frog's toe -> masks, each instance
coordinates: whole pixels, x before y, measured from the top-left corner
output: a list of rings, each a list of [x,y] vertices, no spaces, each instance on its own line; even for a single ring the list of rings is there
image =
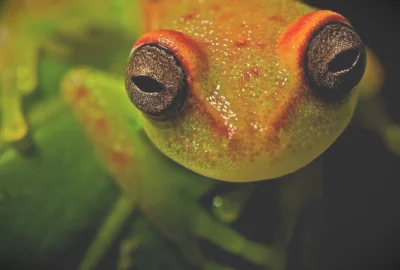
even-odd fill
[[[32,148],[33,143],[29,135],[29,126],[26,114],[24,110],[23,97],[31,94],[37,89],[38,83],[38,48],[33,44],[27,44],[26,49],[16,54],[6,50],[6,56],[5,60],[6,66],[2,66],[0,73],[0,124],[0,140],[6,143],[9,143],[16,147],[18,151],[25,154]]]
[[[240,188],[232,191],[226,194],[216,195],[213,199],[212,210],[215,216],[219,218],[223,222],[227,223],[231,223],[235,221],[239,218],[242,211],[248,198],[251,194],[254,188],[253,184]]]
[[[23,110],[22,95],[19,91],[15,91],[13,85],[8,83],[8,79],[4,75],[1,79],[2,87],[0,90],[0,117],[1,115],[0,137],[1,141],[7,144],[11,144],[15,145],[18,149],[23,151],[26,147],[18,147],[21,145],[29,145],[28,140],[29,136],[28,135],[29,130],[27,120]]]
[[[384,141],[388,149],[393,153],[398,156],[400,156],[400,125],[394,124],[392,124],[387,126],[384,135]]]
[[[205,239],[228,252],[234,254],[243,258],[249,262],[260,266],[273,265],[276,254],[275,249],[266,246],[262,244],[253,242],[247,239],[234,230],[218,220],[209,215],[206,211],[200,209],[197,211],[196,222],[193,229],[195,234],[199,237]]]

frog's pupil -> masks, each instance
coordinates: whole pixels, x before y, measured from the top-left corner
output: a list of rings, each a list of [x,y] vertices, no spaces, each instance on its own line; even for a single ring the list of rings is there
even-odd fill
[[[360,55],[359,51],[354,49],[350,49],[340,53],[328,64],[328,70],[333,73],[344,71],[346,71],[353,67],[357,62],[358,59]]]
[[[163,85],[156,80],[148,76],[132,76],[131,81],[142,91],[148,93],[156,93],[160,92],[164,89]]]

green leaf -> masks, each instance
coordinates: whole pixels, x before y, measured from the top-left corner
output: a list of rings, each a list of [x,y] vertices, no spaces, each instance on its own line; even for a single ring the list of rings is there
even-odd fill
[[[118,194],[118,189],[111,180],[104,172],[94,157],[90,146],[80,128],[70,112],[66,111],[53,120],[34,132],[33,136],[38,152],[32,157],[22,157],[13,149],[9,149],[0,157],[0,260],[8,256],[43,257],[50,251],[59,250],[73,241],[74,234],[84,229],[88,226],[99,223],[109,209]]]

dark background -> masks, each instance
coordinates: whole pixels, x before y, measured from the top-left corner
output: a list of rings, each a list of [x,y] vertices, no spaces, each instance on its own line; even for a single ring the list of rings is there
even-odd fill
[[[400,159],[389,152],[378,135],[370,131],[353,128],[349,128],[325,154],[325,217],[322,251],[322,258],[324,269],[400,269],[400,198],[399,194],[400,186]],[[361,37],[365,44],[372,48],[381,60],[386,72],[386,80],[382,94],[390,117],[400,124],[400,94],[399,87],[400,81],[399,66],[400,62],[399,5],[397,1],[305,1],[322,9],[328,9],[338,12],[349,19]]]

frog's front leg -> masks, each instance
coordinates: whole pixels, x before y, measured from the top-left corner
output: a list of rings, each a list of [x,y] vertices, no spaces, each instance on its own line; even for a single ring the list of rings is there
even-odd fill
[[[138,202],[141,212],[150,220],[152,225],[160,231],[177,246],[183,255],[194,264],[205,269],[220,269],[216,263],[206,259],[200,250],[198,239],[202,238],[229,252],[242,257],[255,265],[274,265],[274,251],[263,245],[248,240],[219,219],[205,210],[199,203],[199,198],[217,184],[217,180],[206,178],[181,167],[166,157],[147,139],[144,135],[141,141],[146,142],[141,144],[144,149],[141,159],[152,161],[152,166],[158,170],[142,170],[138,198]],[[234,195],[240,199],[238,204],[233,207],[234,212],[238,211],[251,191],[250,185],[249,187],[229,194],[226,199]]]
[[[127,222],[128,217],[132,215],[134,204],[128,196],[121,195],[115,204],[115,205],[98,231],[94,239],[90,245],[83,259],[78,268],[80,270],[86,270],[95,269],[97,265],[108,250],[121,230],[123,225]]]
[[[176,208],[170,209],[159,203],[159,190],[166,192],[164,187],[172,187],[176,177],[183,179],[192,175],[179,174],[180,168],[171,171],[172,163],[149,145],[150,143],[141,132],[141,126],[135,116],[135,112],[130,110],[132,107],[126,96],[123,84],[123,79],[106,73],[88,69],[77,69],[66,75],[62,86],[65,99],[71,105],[87,134],[93,143],[95,151],[101,162],[121,188],[121,200],[139,201],[141,206],[151,204],[157,209],[161,209],[166,213],[180,209]],[[121,227],[121,223],[112,220],[124,221],[124,211],[115,210],[111,213],[98,233],[79,269],[91,269],[98,263],[100,255],[105,252],[111,243],[110,239],[118,232],[117,228]],[[207,191],[210,185],[210,181],[197,181],[192,184],[192,189],[186,189],[186,194],[191,197],[197,197]],[[165,216],[153,219],[157,227],[163,227],[163,222],[171,220],[170,216]],[[146,207],[141,208],[147,218],[151,214]],[[150,195],[144,192],[153,186],[155,190]],[[159,168],[152,171],[149,166]],[[108,239],[106,242],[100,239]]]
[[[241,256],[255,264],[262,265],[270,265],[273,252],[265,246],[249,241],[201,207],[199,203],[199,197],[209,191],[217,182],[211,179],[200,176],[181,167],[160,153],[152,143],[143,134],[141,146],[145,150],[139,159],[152,161],[152,166],[158,170],[141,170],[141,176],[138,194],[138,203],[141,211],[151,222],[153,226],[177,246],[187,260],[203,269],[222,269],[219,265],[205,258],[200,249],[198,239],[202,238],[233,254]]]
[[[235,185],[234,190],[224,193],[220,194],[216,194],[212,199],[212,213],[222,221],[226,223],[231,223],[237,220],[240,216],[244,208],[246,202],[253,192],[256,187],[256,183],[248,183],[244,184],[229,184],[231,185]]]
[[[98,157],[120,187],[123,194],[139,204],[140,210],[151,222],[155,227],[176,244],[186,257],[196,264],[216,270],[217,264],[205,260],[198,247],[197,237],[205,238],[219,246],[235,254],[240,255],[257,264],[264,264],[271,256],[271,251],[266,247],[249,241],[213,217],[197,204],[198,198],[212,187],[215,182],[210,179],[202,177],[186,170],[162,155],[149,141],[143,133],[136,112],[126,95],[122,78],[93,70],[85,69],[79,69],[71,72],[67,75],[63,83],[63,92],[67,100],[71,104],[83,126],[94,145]],[[107,245],[99,241],[99,247],[93,249],[106,249]]]
[[[115,117],[116,112],[121,112],[118,99],[112,100],[113,94],[108,90],[119,89],[121,86],[118,81],[112,76],[105,73],[99,73],[90,69],[83,68],[70,71],[65,77],[62,83],[62,91],[64,98],[72,107],[76,115],[87,135],[92,142],[97,156],[104,167],[115,181],[121,190],[121,195],[114,208],[103,223],[96,235],[78,269],[85,270],[94,269],[113,242],[115,238],[119,233],[122,227],[133,210],[137,198],[136,194],[138,177],[137,163],[135,161],[138,154],[134,146],[136,128],[130,126],[133,122],[129,122],[130,118],[126,119],[125,114],[121,118]],[[118,97],[119,91],[113,93]],[[107,99],[107,95],[110,95],[111,99]],[[124,123],[125,119],[130,123]],[[128,135],[133,135],[132,138]]]
[[[206,259],[200,250],[198,240],[200,238],[206,240],[223,249],[229,252],[242,257],[252,263],[259,265],[273,265],[274,251],[261,244],[250,241],[213,216],[204,209],[192,198],[186,198],[172,192],[170,197],[161,202],[154,205],[142,205],[144,214],[151,220],[153,225],[171,240],[176,243],[182,254],[194,264],[204,269],[208,269],[212,266],[215,267],[215,263]]]
[[[167,243],[160,238],[155,231],[151,229],[151,225],[147,219],[140,214],[135,220],[130,232],[125,239],[121,241],[119,245],[119,256],[116,269],[121,270],[127,270],[131,269],[146,270],[171,269],[176,270],[191,269],[189,264],[183,262],[181,257],[177,256],[173,249],[169,248]],[[220,265],[213,262],[208,262],[206,266],[202,269],[213,270],[234,270],[233,268]],[[147,255],[143,256],[143,253],[148,254],[150,253],[154,259],[150,262]]]
[[[248,196],[252,195],[254,190],[259,188],[258,185],[264,185],[268,188],[263,192],[263,196],[269,196],[276,197],[270,202],[274,207],[270,210],[279,212],[276,218],[274,214],[265,211],[261,211],[261,218],[274,219],[280,217],[280,223],[276,231],[271,231],[275,240],[272,244],[273,257],[267,259],[269,263],[273,265],[273,269],[291,269],[292,265],[285,265],[289,263],[297,266],[301,265],[306,269],[312,269],[317,262],[315,259],[317,234],[320,228],[322,200],[322,168],[323,158],[321,157],[302,169],[294,173],[269,182],[242,183],[238,185],[236,189],[228,193],[215,196],[213,201],[214,205],[213,210],[222,221],[227,222],[233,221],[241,211]],[[301,246],[301,250],[297,249]]]

